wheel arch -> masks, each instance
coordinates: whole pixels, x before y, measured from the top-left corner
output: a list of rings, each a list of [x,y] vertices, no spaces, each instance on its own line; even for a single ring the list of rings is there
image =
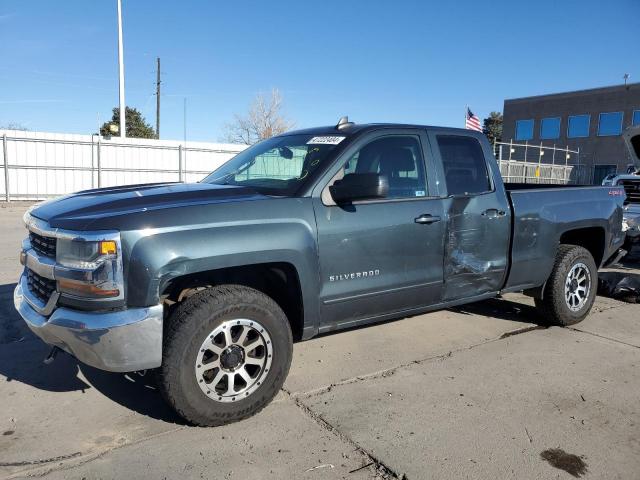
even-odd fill
[[[605,250],[606,233],[604,228],[597,226],[567,230],[561,234],[559,240],[559,244],[575,245],[583,247],[590,252],[598,268],[602,264]]]
[[[590,227],[571,229],[564,232],[560,235],[554,257],[557,255],[559,250],[562,245],[571,245],[583,247],[591,254],[597,267],[600,267],[604,259],[605,243],[605,230],[601,227]],[[525,289],[523,293],[534,298],[543,299],[548,279],[552,272],[551,269],[543,284],[533,288]]]
[[[303,294],[299,273],[294,264],[287,262],[268,262],[264,263],[227,267],[194,272],[174,277],[166,281],[160,292],[162,300],[169,304],[170,309],[198,290],[211,286],[229,284],[240,285],[252,288],[261,292],[273,299],[285,313],[290,324],[294,340],[300,340],[304,337],[305,320]]]

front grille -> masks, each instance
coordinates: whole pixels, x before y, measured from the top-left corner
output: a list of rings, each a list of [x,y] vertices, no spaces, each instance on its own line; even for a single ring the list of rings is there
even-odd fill
[[[618,184],[624,187],[626,195],[626,203],[640,203],[640,180],[623,180]]]
[[[30,292],[46,304],[56,288],[56,283],[55,281],[41,276],[29,269],[27,269],[27,281]]]
[[[56,238],[53,237],[43,236],[31,231],[29,233],[29,237],[32,248],[38,253],[42,255],[55,258],[56,254]]]

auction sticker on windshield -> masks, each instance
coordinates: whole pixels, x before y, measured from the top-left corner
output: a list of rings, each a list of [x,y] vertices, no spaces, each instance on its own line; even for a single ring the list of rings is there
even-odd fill
[[[316,144],[337,145],[347,137],[341,136],[318,136],[310,139],[306,144]]]

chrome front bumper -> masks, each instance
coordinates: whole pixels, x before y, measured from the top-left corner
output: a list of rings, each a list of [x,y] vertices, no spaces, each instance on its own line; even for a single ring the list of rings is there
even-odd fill
[[[125,372],[155,368],[161,366],[162,352],[163,305],[112,311],[88,312],[61,307],[54,309],[49,317],[40,314],[31,306],[39,300],[30,295],[24,274],[14,292],[14,304],[16,309],[32,331],[46,343],[56,346],[69,353],[85,364],[104,370],[118,372]]]

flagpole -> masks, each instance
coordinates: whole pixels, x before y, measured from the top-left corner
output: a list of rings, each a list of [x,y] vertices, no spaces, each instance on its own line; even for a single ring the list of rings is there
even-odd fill
[[[469,105],[465,104],[464,121],[463,125],[466,130],[467,114],[468,110],[468,106]]]

